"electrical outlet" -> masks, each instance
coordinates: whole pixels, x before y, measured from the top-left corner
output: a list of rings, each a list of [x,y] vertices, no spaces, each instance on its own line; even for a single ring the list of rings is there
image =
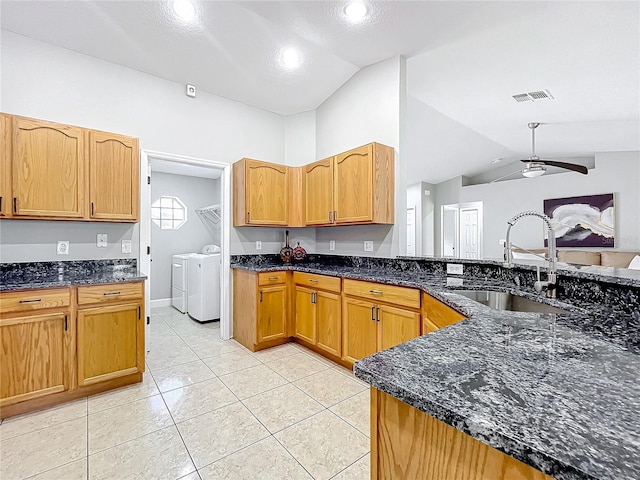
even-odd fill
[[[330,240],[329,245],[329,250],[331,251],[335,251],[335,240]]]
[[[58,241],[57,244],[57,254],[60,255],[68,255],[69,253],[69,241]]]
[[[256,241],[255,246],[256,250],[261,250],[262,248],[262,242],[260,241]]]
[[[98,248],[107,248],[107,234],[97,234],[97,240],[96,244]]]
[[[364,241],[364,251],[372,252],[373,250],[373,241]]]
[[[499,239],[499,244],[500,246],[504,246],[506,242],[506,240],[504,239]]]
[[[128,254],[130,254],[132,250],[132,241],[130,240],[122,240],[121,245],[121,253]]]
[[[447,274],[462,275],[463,273],[463,265],[461,264],[451,264],[447,263]]]

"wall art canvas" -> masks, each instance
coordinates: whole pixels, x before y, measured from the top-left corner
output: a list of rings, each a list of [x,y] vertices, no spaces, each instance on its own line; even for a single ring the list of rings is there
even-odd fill
[[[614,194],[604,194],[544,200],[544,213],[551,218],[557,242],[558,247],[614,247],[615,233]]]

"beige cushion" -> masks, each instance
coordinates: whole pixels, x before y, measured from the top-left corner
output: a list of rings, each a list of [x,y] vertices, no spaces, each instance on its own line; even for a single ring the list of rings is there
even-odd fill
[[[601,265],[611,267],[623,268],[627,268],[629,264],[636,255],[640,254],[640,252],[632,252],[610,251],[601,251]]]
[[[601,259],[600,252],[585,251],[569,250],[559,250],[557,253],[558,261],[568,263],[582,265],[600,265]]]

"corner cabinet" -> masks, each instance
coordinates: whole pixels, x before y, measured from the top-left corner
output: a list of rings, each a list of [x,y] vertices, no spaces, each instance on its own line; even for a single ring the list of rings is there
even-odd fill
[[[20,117],[12,117],[12,160],[11,164],[13,184],[12,213],[14,217],[60,217],[80,219],[85,215],[85,182],[84,137],[83,129],[76,127]]]
[[[139,211],[139,152],[138,139],[99,131],[89,131],[89,183],[90,215],[91,219],[126,221],[138,221]]]
[[[423,334],[431,333],[465,319],[465,316],[448,306],[431,296],[423,292],[422,299]]]
[[[0,114],[1,141],[0,146],[0,215],[7,218],[26,219],[71,220],[125,222],[137,222],[139,218],[139,148],[137,139],[120,135],[7,114]]]
[[[289,219],[288,205],[289,187],[288,167],[284,166],[245,158],[233,164],[234,226],[287,226]]]

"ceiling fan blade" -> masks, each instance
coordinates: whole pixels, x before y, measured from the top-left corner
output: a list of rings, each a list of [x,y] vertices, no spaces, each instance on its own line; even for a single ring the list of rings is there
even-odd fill
[[[491,184],[516,174],[521,174],[523,170],[519,170],[502,176],[489,182]]]
[[[586,166],[571,163],[561,162],[549,160],[540,160],[536,163],[540,163],[546,165],[565,169],[577,172],[583,174],[588,174],[588,170]]]

